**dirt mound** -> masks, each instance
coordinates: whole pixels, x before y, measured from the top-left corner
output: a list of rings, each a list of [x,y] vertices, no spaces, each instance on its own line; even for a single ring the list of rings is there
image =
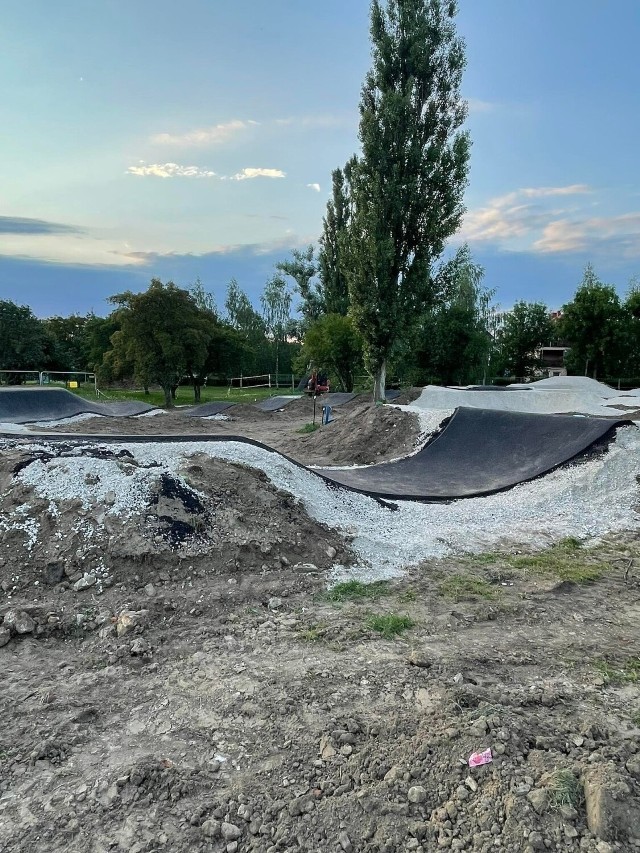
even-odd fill
[[[167,580],[181,581],[191,572],[237,574],[258,563],[264,573],[300,563],[313,563],[316,571],[331,566],[338,553],[348,561],[349,553],[340,535],[312,521],[294,497],[273,487],[261,471],[193,455],[179,476],[154,463],[142,464],[126,450],[58,443],[34,447],[18,443],[3,452],[0,463],[0,532],[2,588],[9,604],[15,595],[31,597],[53,585],[57,594],[72,600],[88,591],[94,597],[113,589],[118,594]]]
[[[292,439],[284,451],[308,465],[327,465],[369,464],[403,456],[415,449],[420,432],[417,416],[388,406],[360,402],[337,412],[333,421],[313,433]]]
[[[420,387],[413,387],[409,389],[403,390],[397,398],[393,400],[393,405],[408,405],[414,402],[421,394],[424,388]]]

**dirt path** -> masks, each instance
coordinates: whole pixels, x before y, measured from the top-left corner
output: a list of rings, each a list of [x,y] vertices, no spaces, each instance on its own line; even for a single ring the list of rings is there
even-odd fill
[[[203,457],[190,458],[183,485],[162,478],[142,518],[118,523],[105,518],[105,508],[122,496],[105,493],[102,503],[80,497],[53,506],[16,482],[16,473],[38,454],[19,441],[0,456],[0,714],[0,850],[10,853],[108,853],[352,851],[358,853],[444,850],[607,853],[640,850],[640,539],[623,531],[588,549],[571,540],[543,554],[522,555],[516,545],[500,554],[442,560],[414,566],[401,581],[367,586],[352,582],[327,593],[328,571],[335,562],[350,563],[349,541],[310,519],[301,505],[255,470]],[[344,414],[335,424],[345,432],[340,447],[324,449],[335,460],[358,422],[379,436],[380,456],[396,455],[396,430],[384,409]],[[117,466],[131,482],[146,474],[130,457],[96,455],[86,462],[86,488],[94,488],[103,462]],[[280,438],[266,435],[270,416],[244,426],[309,456],[317,435],[303,436],[276,420]],[[29,501],[44,525],[36,539],[28,526],[8,528],[4,520]],[[469,769],[469,755],[491,748],[492,762]],[[167,429],[161,416],[147,420],[148,428]],[[100,573],[108,550],[109,574]]]

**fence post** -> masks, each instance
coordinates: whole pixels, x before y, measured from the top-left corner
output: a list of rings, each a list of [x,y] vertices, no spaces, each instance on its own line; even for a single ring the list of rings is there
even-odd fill
[[[240,379],[240,383],[239,387],[241,390],[243,386],[242,383],[243,377],[241,373]]]
[[[43,371],[40,371],[39,374],[39,386],[42,386],[43,384],[42,377],[43,379]]]
[[[268,387],[271,388],[271,375],[269,372],[268,377]]]
[[[292,387],[292,391],[295,391],[295,387],[294,374],[292,373],[291,377]]]

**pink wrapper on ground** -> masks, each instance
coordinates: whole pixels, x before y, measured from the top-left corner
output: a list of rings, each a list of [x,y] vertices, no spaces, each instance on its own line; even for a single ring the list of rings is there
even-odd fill
[[[476,752],[471,755],[468,760],[469,767],[475,767],[483,765],[492,762],[493,758],[491,748],[487,748],[487,749],[481,752]]]

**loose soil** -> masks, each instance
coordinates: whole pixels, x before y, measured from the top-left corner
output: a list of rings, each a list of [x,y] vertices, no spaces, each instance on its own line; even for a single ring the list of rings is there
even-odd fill
[[[316,406],[316,423],[320,428],[308,435],[299,431],[313,422],[313,400],[301,399],[276,412],[263,412],[250,405],[237,405],[222,414],[229,420],[216,420],[185,416],[182,410],[152,417],[97,418],[47,429],[39,428],[39,432],[59,432],[71,434],[98,433],[108,435],[171,435],[218,436],[233,435],[256,439],[306,465],[339,465],[376,463],[399,457],[414,451],[421,436],[417,415],[389,406],[375,406],[359,397],[332,411],[333,422],[321,427],[322,407],[319,401]]]
[[[394,583],[327,589],[328,572],[337,561],[349,566],[349,541],[309,518],[302,505],[255,470],[199,456],[189,458],[179,480],[158,477],[140,515],[116,522],[107,511],[119,495],[105,494],[102,502],[68,499],[53,508],[18,477],[29,465],[77,465],[78,448],[62,443],[51,449],[22,438],[7,443],[0,458],[0,709],[0,849],[9,853],[40,851],[91,853],[362,851],[591,851],[597,853],[640,850],[640,538],[624,530],[588,549],[571,543],[542,560],[518,558],[517,551],[425,562]],[[248,434],[303,460],[389,459],[411,449],[418,436],[417,422],[388,407],[361,409],[358,401],[329,427],[301,436],[298,421],[262,413],[232,422],[206,421],[203,430]],[[126,421],[124,432],[184,432],[184,418],[172,415]],[[83,452],[95,464],[115,465],[133,479],[144,474],[127,455],[97,447]],[[5,523],[27,502],[42,519],[39,533]],[[492,762],[470,769],[469,755],[491,748]],[[100,433],[116,424],[97,418]]]

